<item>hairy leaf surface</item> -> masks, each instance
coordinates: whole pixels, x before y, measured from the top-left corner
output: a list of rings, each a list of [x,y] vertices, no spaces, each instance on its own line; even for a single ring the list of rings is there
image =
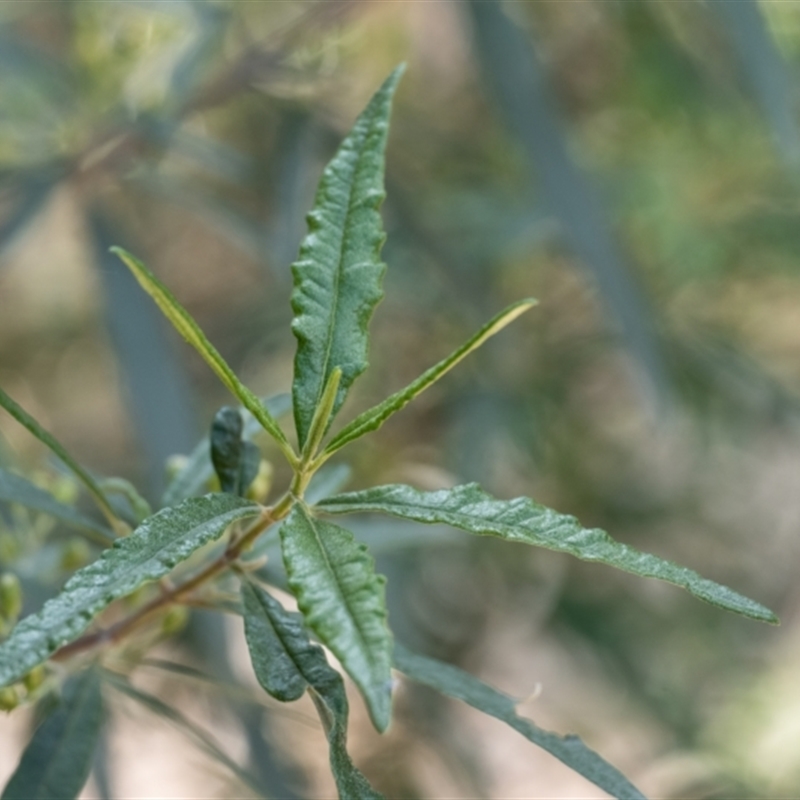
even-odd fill
[[[161,578],[203,545],[220,537],[232,522],[260,513],[261,506],[232,495],[212,494],[201,498],[191,498],[175,507],[162,510],[141,524],[130,536],[117,540],[98,560],[76,572],[65,585],[61,593],[46,603],[41,611],[22,620],[0,646],[0,687],[21,679],[26,673],[83,632],[97,614],[115,600],[130,594],[145,583]]]
[[[770,610],[726,587],[706,579],[689,569],[615,541],[603,530],[583,528],[574,517],[556,512],[524,497],[506,501],[495,499],[474,483],[449,489],[431,492],[420,491],[406,485],[385,485],[359,492],[338,495],[319,502],[318,507],[329,513],[380,512],[425,523],[444,523],[475,534],[488,535],[568,553],[584,560],[603,563],[640,576],[659,579],[678,585],[698,598],[724,609],[762,621],[777,623],[777,618]]]
[[[506,723],[530,741],[553,755],[575,771],[619,800],[645,800],[644,795],[615,768],[584,744],[578,736],[570,735],[563,737],[540,728],[531,721],[517,714],[514,700],[454,666],[415,654],[396,644],[394,652],[395,667],[413,680],[433,688],[442,693],[460,700]]]
[[[272,696],[284,702],[298,699],[307,689],[311,689],[329,741],[331,767],[336,781],[339,797],[343,800],[379,800],[383,797],[374,790],[353,764],[346,749],[346,738],[349,709],[344,684],[340,675],[328,663],[322,648],[311,642],[299,616],[288,612],[264,590],[245,582],[242,587],[246,637],[254,670],[261,686]]]
[[[98,670],[90,669],[67,683],[60,704],[40,725],[24,752],[18,766],[4,790],[1,800],[70,800],[77,797],[89,776],[103,718],[103,709]]]
[[[359,415],[339,432],[325,448],[326,455],[332,454],[348,443],[367,433],[379,429],[385,420],[404,407],[418,395],[442,377],[468,355],[522,314],[536,304],[536,300],[528,299],[513,304],[499,313],[464,343],[447,357],[427,370],[408,386],[392,395],[377,405]]]
[[[283,557],[290,586],[308,625],[333,652],[361,691],[366,701],[372,720],[378,730],[385,730],[390,720],[392,638],[386,622],[385,579],[374,572],[374,562],[364,545],[357,543],[351,532],[330,523],[314,519],[303,505],[297,504],[280,528]]]
[[[278,443],[284,453],[291,459],[292,451],[285,435],[271,414],[255,395],[240,381],[231,368],[210,342],[192,317],[178,302],[172,294],[140,260],[118,247],[113,247],[112,252],[116,253],[131,271],[144,290],[149,294],[176,329],[195,349],[211,368],[222,382],[259,422],[262,426]]]
[[[307,216],[309,232],[301,246],[298,259],[293,265],[294,288],[291,299],[294,316],[292,330],[298,342],[294,370],[293,395],[294,412],[300,447],[305,445],[313,417],[331,373],[338,366],[342,374],[332,411],[331,419],[340,408],[352,383],[367,367],[368,334],[367,329],[373,310],[384,294],[381,287],[385,266],[378,257],[385,238],[378,210],[385,196],[383,183],[385,150],[392,97],[404,69],[398,67],[374,96],[323,173],[316,196],[314,209]]]
[[[0,499],[19,504],[27,508],[50,515],[68,525],[85,532],[93,539],[106,546],[110,545],[115,537],[109,529],[84,515],[71,506],[61,502],[48,492],[22,477],[0,467]]]

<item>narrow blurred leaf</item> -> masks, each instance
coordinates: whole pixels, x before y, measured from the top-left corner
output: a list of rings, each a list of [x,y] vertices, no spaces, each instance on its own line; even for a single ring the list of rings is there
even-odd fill
[[[105,546],[111,545],[116,537],[110,530],[82,514],[74,508],[55,499],[51,494],[25,479],[0,467],[0,499],[17,503],[30,509],[47,514],[65,523],[86,533],[89,537]]]
[[[630,349],[639,361],[657,394],[663,398],[668,395],[669,381],[660,343],[653,322],[654,316],[615,238],[606,210],[606,205],[589,176],[585,174],[570,153],[569,138],[550,87],[548,76],[535,51],[534,41],[509,18],[500,2],[470,0],[468,6],[472,16],[476,48],[490,91],[510,129],[527,152],[531,164],[541,181],[545,201],[558,219],[566,239],[577,255],[589,268],[613,316],[620,326]]]
[[[446,358],[427,370],[417,379],[379,404],[361,414],[338,433],[327,446],[324,452],[328,456],[355,439],[371,431],[377,430],[385,420],[404,407],[418,395],[444,375],[464,358],[505,327],[523,313],[535,305],[537,301],[529,299],[511,305],[492,319],[469,339]]]
[[[309,233],[302,243],[298,259],[293,265],[294,289],[291,300],[295,316],[292,329],[298,343],[295,359],[293,390],[294,413],[300,447],[305,445],[313,417],[331,373],[338,366],[342,375],[331,416],[339,410],[352,383],[367,368],[368,326],[373,310],[384,294],[381,287],[385,266],[378,257],[385,238],[378,209],[385,196],[383,184],[384,158],[392,98],[403,71],[402,65],[396,69],[374,96],[325,170],[319,185],[314,208],[307,216]]]
[[[33,222],[44,205],[61,176],[61,172],[53,173],[44,170],[41,174],[32,175],[25,180],[21,186],[15,188],[16,201],[10,212],[0,224],[0,255],[12,244],[17,236],[23,232],[27,226]]]
[[[330,748],[330,762],[341,800],[379,800],[383,797],[373,789],[353,764],[346,749],[348,706],[344,684],[338,672],[330,667],[321,647],[312,644],[299,616],[288,612],[264,590],[245,582],[241,587],[245,614],[245,632],[255,673],[261,685],[270,695],[283,702],[295,700],[310,688],[325,728]]]
[[[187,462],[170,482],[161,502],[163,507],[173,505],[193,495],[203,492],[209,480],[213,477],[214,473],[210,458],[210,442],[208,437],[204,437],[193,450]],[[280,394],[262,401],[271,415],[277,418],[287,413],[291,408],[291,398],[289,394]],[[246,410],[242,410],[244,421],[242,436],[247,442],[264,429],[255,418]]]
[[[155,498],[164,491],[164,462],[173,453],[187,451],[197,439],[196,404],[185,366],[172,345],[166,321],[148,297],[138,289],[136,279],[128,270],[120,269],[117,257],[108,250],[123,238],[122,226],[102,208],[95,206],[86,215],[86,221],[91,234],[95,266],[104,297],[104,315],[120,370],[120,377],[124,388],[123,397],[135,428],[135,444],[144,457],[143,471],[147,478],[146,490]]]
[[[771,129],[775,143],[787,166],[796,169],[800,166],[800,132],[796,117],[795,81],[792,70],[788,68],[765,23],[763,15],[756,0],[738,0],[732,3],[711,3],[708,8],[711,12],[718,14],[727,30],[746,79],[763,114]]]
[[[510,541],[519,542],[568,553],[583,560],[603,563],[640,576],[663,580],[681,587],[696,597],[721,608],[761,621],[777,623],[777,618],[770,610],[724,586],[703,578],[691,570],[617,542],[601,529],[586,529],[572,516],[561,514],[524,497],[506,501],[495,499],[474,483],[448,489],[426,493],[404,485],[387,485],[332,497],[320,502],[318,508],[329,513],[380,512],[423,523],[443,523],[475,534],[494,536]]]
[[[116,516],[106,497],[92,476],[72,458],[62,445],[32,417],[0,388],[0,405],[33,435],[59,457],[64,464],[71,469],[93,496],[110,521],[114,520]]]
[[[232,522],[257,515],[261,509],[259,505],[228,494],[211,494],[201,498],[190,498],[174,508],[164,509],[146,521],[127,537],[118,540],[98,560],[76,572],[65,585],[61,593],[46,603],[41,611],[22,620],[0,646],[0,686],[5,686],[20,679],[32,668],[45,660],[59,648],[79,636],[89,625],[94,617],[116,599],[129,595],[143,584],[161,578],[203,545],[220,537]]]
[[[77,797],[89,776],[103,718],[103,709],[98,670],[90,669],[66,684],[60,704],[40,725],[24,752],[20,762],[2,794],[2,800],[70,800]]]
[[[133,273],[141,285],[154,300],[176,329],[196,350],[217,375],[224,385],[231,391],[259,422],[266,431],[275,439],[290,462],[295,460],[292,450],[283,432],[267,409],[251,391],[241,383],[227,363],[208,340],[193,319],[168,290],[143,263],[119,247],[112,249],[123,261]]]
[[[105,676],[106,681],[119,691],[142,705],[154,714],[170,722],[181,730],[211,757],[225,766],[247,786],[253,790],[260,796],[259,782],[255,777],[241,767],[223,751],[210,734],[201,728],[176,709],[155,696],[133,686],[123,677],[107,672]]]
[[[530,741],[553,755],[572,769],[619,800],[645,800],[644,795],[615,768],[590,749],[576,735],[562,737],[539,728],[531,721],[517,714],[514,700],[454,666],[412,653],[395,643],[394,660],[395,667],[413,680],[464,702],[481,711],[506,723]]]
[[[333,652],[361,691],[365,699],[373,722],[378,730],[383,731],[389,724],[391,708],[391,656],[392,638],[386,622],[384,578],[375,574],[373,560],[364,546],[356,542],[352,533],[338,526],[314,519],[302,504],[297,504],[280,528],[283,556],[289,583],[308,625]]]

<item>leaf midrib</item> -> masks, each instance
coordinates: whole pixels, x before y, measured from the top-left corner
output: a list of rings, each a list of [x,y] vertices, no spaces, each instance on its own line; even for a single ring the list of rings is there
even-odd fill
[[[322,538],[315,524],[315,519],[304,510],[303,512],[310,525],[323,556],[325,564],[329,572],[332,576],[339,596],[348,611],[350,617],[353,622],[361,642],[362,649],[366,654],[368,662],[373,670],[376,666],[374,661],[371,656],[371,649],[370,644],[361,627],[360,622],[355,614],[354,614],[345,592],[344,592],[335,569],[324,546]],[[358,544],[353,537],[352,541],[357,548]],[[344,527],[340,529],[349,533]]]
[[[344,270],[343,264],[345,248],[346,234],[350,227],[350,222],[353,211],[353,203],[354,187],[360,175],[363,166],[364,146],[369,137],[371,125],[371,119],[358,143],[356,161],[352,170],[352,175],[347,188],[347,207],[344,221],[341,227],[341,233],[338,244],[338,259],[336,268],[334,272],[334,294],[327,332],[325,353],[322,373],[317,392],[314,407],[318,406],[325,389],[336,326],[335,322],[338,310],[340,295],[339,290]]]

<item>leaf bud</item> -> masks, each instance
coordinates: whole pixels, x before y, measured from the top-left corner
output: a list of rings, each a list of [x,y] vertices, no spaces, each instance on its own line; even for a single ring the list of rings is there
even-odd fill
[[[22,588],[18,577],[12,573],[8,572],[0,575],[0,620],[11,624],[15,623],[22,609]]]
[[[19,704],[19,696],[16,688],[12,686],[0,689],[0,711],[4,711],[9,712],[16,708]]]
[[[26,689],[29,694],[33,692],[43,684],[47,676],[47,672],[44,665],[37,665],[23,677],[23,683]]]
[[[189,611],[185,606],[173,605],[163,616],[161,622],[161,630],[164,635],[172,635],[181,631],[187,624],[189,617]]]
[[[247,492],[247,497],[257,502],[264,502],[267,498],[272,487],[274,468],[271,462],[262,459],[259,464],[258,471]]]
[[[166,461],[165,468],[166,477],[168,483],[175,479],[177,476],[189,462],[189,458],[187,456],[179,454],[175,454],[168,457]]]
[[[61,555],[60,564],[61,568],[67,571],[73,571],[85,565],[91,560],[92,554],[90,546],[84,539],[77,537],[73,537],[67,542],[62,551]]]

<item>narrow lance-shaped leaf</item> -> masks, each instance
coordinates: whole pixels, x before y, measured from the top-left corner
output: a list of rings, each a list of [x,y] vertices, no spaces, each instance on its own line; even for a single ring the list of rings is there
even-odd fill
[[[531,721],[517,714],[514,700],[454,666],[415,654],[396,644],[394,652],[395,667],[413,680],[433,688],[442,693],[460,700],[506,723],[530,741],[547,751],[594,784],[619,800],[644,800],[644,795],[623,776],[620,772],[582,742],[579,737],[572,735],[563,737],[540,728]]]
[[[351,532],[335,525],[314,519],[303,505],[298,503],[280,528],[283,557],[290,586],[308,625],[334,653],[363,694],[373,722],[379,731],[385,730],[390,721],[392,639],[386,620],[384,577],[374,574],[374,563],[365,546],[356,542]]]
[[[115,600],[130,594],[147,582],[160,579],[205,544],[219,538],[232,522],[257,515],[262,507],[232,495],[213,494],[200,498],[192,498],[173,508],[164,509],[141,524],[130,536],[117,540],[98,560],[76,572],[65,585],[61,593],[46,603],[41,611],[22,620],[0,646],[0,687],[17,681],[36,665],[44,661],[59,648],[76,638],[88,627],[94,617]]]
[[[178,302],[172,294],[142,262],[121,248],[114,246],[113,250],[131,271],[144,290],[149,294],[176,329],[197,351],[227,388],[231,391],[259,422],[266,431],[274,438],[289,461],[294,464],[296,459],[285,435],[271,414],[253,393],[241,382],[227,363],[206,337],[192,317]]]
[[[318,507],[328,513],[379,512],[424,523],[443,523],[478,535],[488,535],[568,553],[584,560],[603,563],[640,576],[659,579],[678,585],[698,598],[721,608],[761,621],[777,623],[777,618],[768,608],[726,587],[706,579],[689,569],[615,541],[603,530],[583,528],[574,517],[556,512],[524,497],[507,501],[497,500],[485,492],[475,483],[449,489],[425,493],[404,485],[385,485],[359,492],[338,495],[319,502]]]
[[[328,665],[323,649],[312,643],[298,615],[289,613],[264,590],[249,583],[243,583],[242,593],[246,637],[254,670],[260,684],[270,695],[283,702],[296,700],[308,689],[313,691],[329,742],[331,767],[336,781],[339,797],[343,800],[381,800],[382,796],[372,788],[364,777],[354,766],[346,748],[348,705],[344,684],[339,673]]]
[[[17,503],[29,509],[47,514],[70,526],[82,531],[90,538],[105,546],[109,546],[113,542],[115,537],[108,529],[81,513],[71,506],[57,500],[53,495],[22,477],[0,468],[0,500]]]
[[[211,757],[226,767],[259,796],[260,790],[258,780],[223,751],[212,736],[178,710],[154,695],[134,687],[126,678],[106,670],[104,674],[105,681],[119,691],[140,704],[154,714],[168,721],[185,734]]]
[[[33,435],[46,446],[67,466],[74,472],[94,498],[101,509],[112,525],[117,525],[119,522],[105,495],[93,477],[71,457],[61,443],[20,406],[6,393],[0,388],[0,405]]]
[[[103,719],[103,711],[99,677],[96,669],[90,669],[66,684],[60,704],[40,725],[24,752],[18,766],[4,790],[1,800],[70,800],[77,797],[89,776],[93,757]]]
[[[375,307],[383,295],[381,284],[386,266],[380,262],[379,253],[385,238],[379,212],[385,193],[383,184],[384,156],[392,98],[404,68],[400,66],[394,71],[374,96],[323,173],[317,193],[314,208],[307,216],[309,232],[301,246],[298,259],[292,266],[294,285],[291,301],[295,317],[291,328],[298,342],[295,360],[293,390],[294,412],[300,447],[305,445],[313,417],[331,373],[338,366],[342,373],[331,416],[339,410],[352,383],[367,368],[368,324]]]
[[[326,457],[332,454],[348,443],[367,433],[379,429],[385,420],[404,407],[418,395],[442,377],[468,355],[522,314],[538,302],[533,299],[526,299],[511,305],[493,318],[463,344],[446,358],[427,370],[408,386],[392,395],[377,405],[359,415],[339,432],[326,447],[324,453]]]

